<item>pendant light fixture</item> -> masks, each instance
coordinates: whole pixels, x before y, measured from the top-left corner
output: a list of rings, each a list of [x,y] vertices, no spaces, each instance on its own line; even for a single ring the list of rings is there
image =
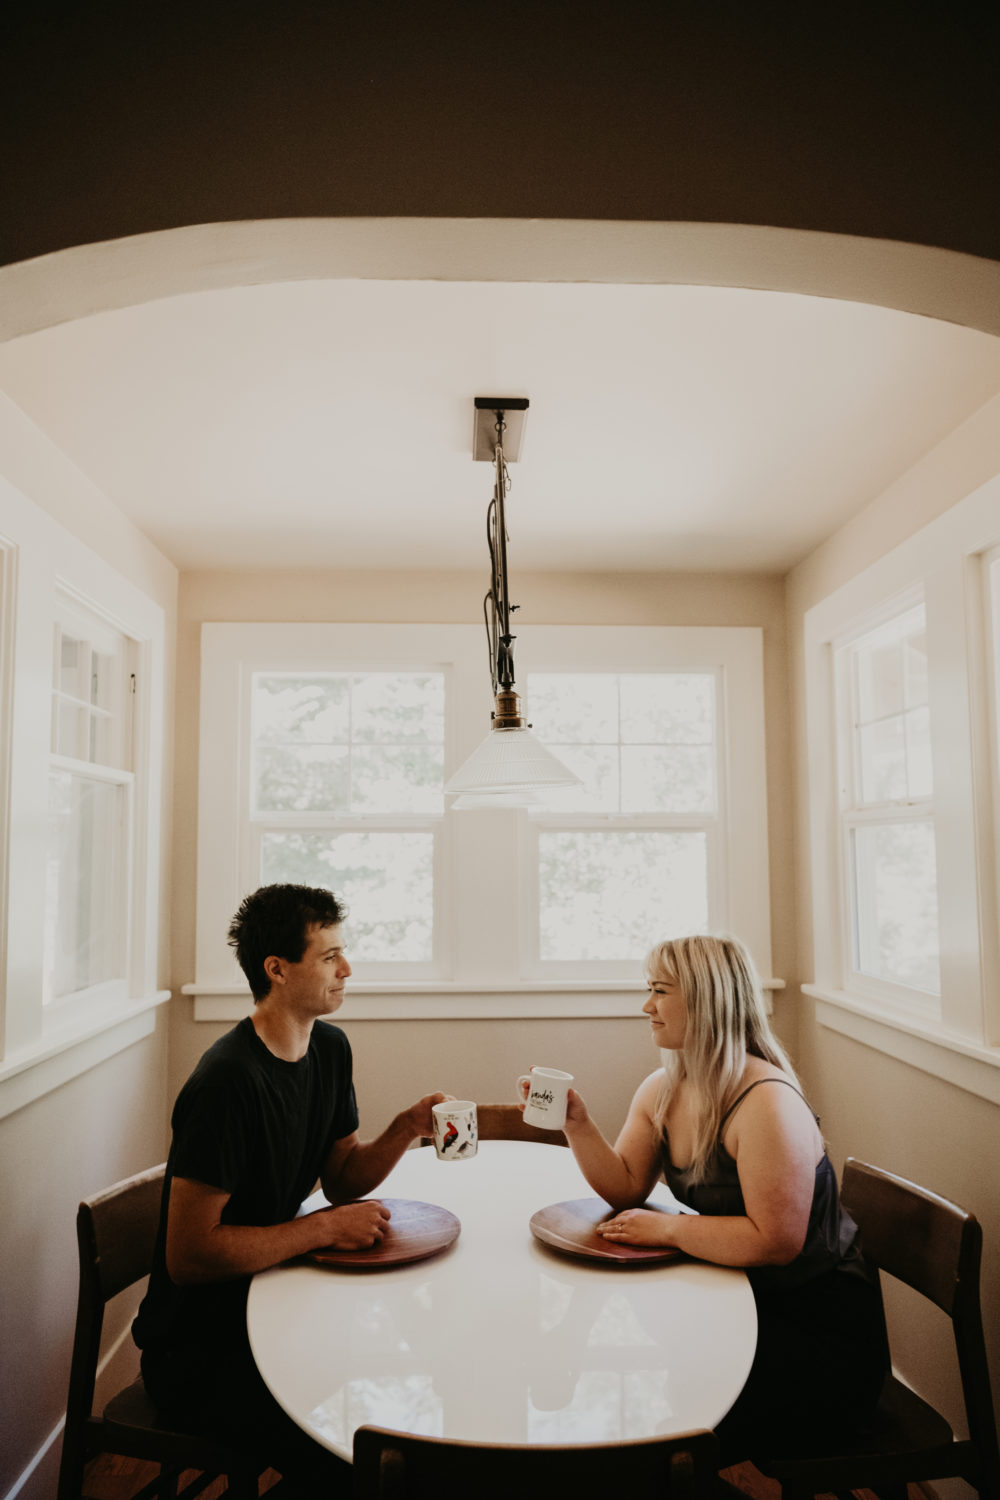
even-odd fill
[[[524,718],[514,679],[513,636],[510,630],[510,613],[518,608],[509,601],[507,573],[507,541],[505,503],[510,484],[506,459],[517,460],[528,404],[527,398],[475,397],[476,419],[473,452],[474,459],[492,459],[494,470],[493,494],[487,510],[487,534],[490,562],[490,587],[483,600],[494,707],[489,735],[453,775],[444,788],[446,794],[459,794],[454,809],[525,807],[538,802],[542,788],[579,785],[581,781],[537,739]]]

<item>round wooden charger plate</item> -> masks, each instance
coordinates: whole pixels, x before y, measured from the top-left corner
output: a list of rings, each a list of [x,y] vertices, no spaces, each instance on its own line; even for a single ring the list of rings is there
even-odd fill
[[[342,1250],[331,1247],[310,1252],[308,1259],[320,1266],[356,1270],[377,1270],[424,1259],[443,1251],[457,1239],[461,1228],[460,1220],[451,1212],[439,1206],[418,1201],[389,1198],[381,1198],[392,1216],[381,1244],[366,1249]]]
[[[672,1247],[648,1247],[611,1243],[596,1232],[596,1225],[614,1216],[607,1203],[598,1197],[560,1202],[537,1211],[530,1220],[531,1232],[542,1242],[567,1254],[618,1265],[646,1265],[667,1262],[678,1258],[681,1252]],[[655,1212],[671,1212],[653,1203],[645,1203],[644,1207]]]

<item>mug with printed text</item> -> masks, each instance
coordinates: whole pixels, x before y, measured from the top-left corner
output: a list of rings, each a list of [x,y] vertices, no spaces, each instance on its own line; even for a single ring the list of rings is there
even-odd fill
[[[529,1074],[523,1075],[517,1080],[520,1088],[527,1084],[526,1105],[523,1115],[525,1123],[539,1128],[560,1130],[565,1124],[568,1092],[574,1081],[574,1075],[561,1070],[543,1067],[533,1067]]]
[[[451,1161],[471,1159],[476,1156],[478,1139],[477,1111],[475,1101],[449,1100],[432,1106],[433,1132],[435,1149],[438,1159]]]

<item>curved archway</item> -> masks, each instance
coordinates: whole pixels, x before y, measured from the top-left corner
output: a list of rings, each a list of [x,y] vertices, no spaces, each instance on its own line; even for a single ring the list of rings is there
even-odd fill
[[[929,246],[803,230],[731,224],[515,219],[321,218],[194,225],[68,249],[0,269],[0,339],[9,339],[99,312],[191,292],[282,281],[337,279],[651,283],[748,287],[880,305],[1000,335],[1000,262]]]

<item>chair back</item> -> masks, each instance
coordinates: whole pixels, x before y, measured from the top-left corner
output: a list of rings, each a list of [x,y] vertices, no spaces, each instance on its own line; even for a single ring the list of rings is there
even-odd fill
[[[365,1425],[354,1433],[354,1500],[437,1500],[443,1484],[453,1480],[478,1500],[507,1500],[519,1490],[560,1495],[573,1488],[591,1494],[604,1485],[610,1493],[626,1495],[631,1500],[696,1500],[713,1495],[719,1459],[715,1433],[700,1431],[672,1437],[589,1446],[491,1445],[418,1436]]]
[[[958,1290],[963,1278],[978,1285],[982,1232],[976,1218],[954,1204],[902,1178],[850,1157],[845,1164],[841,1190],[842,1203],[860,1228],[864,1255],[882,1270],[928,1297],[948,1315],[953,1317]]]
[[[165,1170],[164,1163],[127,1179],[80,1203],[76,1219],[79,1260],[79,1290],[59,1485],[59,1498],[78,1492],[86,1453],[86,1431],[92,1410],[105,1304],[117,1294],[149,1273],[152,1263]]]
[[[982,1228],[976,1217],[948,1200],[884,1170],[849,1157],[844,1168],[841,1196],[845,1207],[858,1224],[865,1256],[880,1269],[925,1295],[951,1317],[970,1436],[982,1473],[1000,1494],[1000,1453],[983,1329],[979,1286],[982,1249]]]
[[[525,1123],[522,1112],[516,1104],[477,1104],[478,1132],[481,1140],[499,1139],[523,1141],[534,1143],[568,1146],[568,1140],[562,1130],[538,1128]]]
[[[165,1171],[165,1163],[122,1181],[81,1203],[78,1210],[77,1228],[82,1272],[85,1265],[94,1278],[94,1288],[104,1302],[150,1273],[158,1227]]]

